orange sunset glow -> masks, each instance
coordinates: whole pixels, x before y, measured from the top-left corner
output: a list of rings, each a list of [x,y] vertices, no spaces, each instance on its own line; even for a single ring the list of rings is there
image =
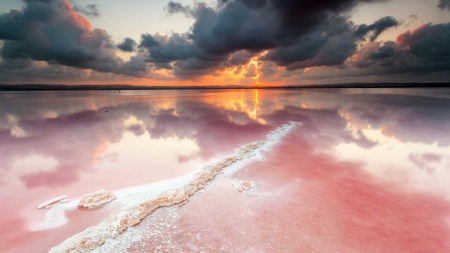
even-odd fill
[[[446,80],[446,60],[427,54],[427,50],[437,51],[445,49],[445,44],[433,41],[449,30],[446,23],[450,21],[445,3],[426,4],[417,0],[396,16],[388,11],[384,16],[381,12],[383,4],[393,9],[398,8],[402,0],[379,1],[371,7],[377,12],[371,12],[370,7],[357,0],[339,0],[348,3],[334,6],[323,6],[303,18],[289,10],[296,8],[307,8],[301,4],[297,7],[292,3],[266,3],[262,0],[259,6],[237,0],[232,4],[222,0],[214,3],[184,1],[153,4],[155,6],[165,4],[158,10],[146,5],[154,13],[152,19],[161,19],[160,23],[153,21],[145,25],[144,19],[149,17],[140,15],[139,7],[129,6],[122,11],[128,14],[124,18],[111,6],[102,11],[100,4],[93,4],[85,0],[74,1],[64,0],[24,0],[24,6],[9,1],[2,7],[5,30],[0,35],[3,47],[0,73],[4,84],[70,84],[93,85],[123,84],[143,86],[282,86],[377,81],[409,82],[418,81],[411,73],[424,72],[419,81],[439,82]],[[127,22],[138,17],[141,23],[128,34],[126,30],[118,31],[118,27],[135,27]],[[28,13],[40,11],[44,14],[40,19]],[[239,8],[244,11],[238,15],[233,13]],[[167,25],[174,24],[171,28],[157,29]],[[306,20],[310,17],[315,23],[310,23]],[[152,27],[147,32],[144,27]]]

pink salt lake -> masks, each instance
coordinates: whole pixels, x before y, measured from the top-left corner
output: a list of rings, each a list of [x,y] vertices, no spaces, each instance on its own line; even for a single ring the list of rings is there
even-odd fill
[[[76,199],[100,189],[115,191],[130,187],[155,183],[184,176],[232,152],[243,144],[266,139],[269,132],[290,121],[301,122],[268,150],[262,151],[262,159],[246,164],[237,172],[218,178],[209,187],[175,208],[158,210],[121,237],[140,234],[134,243],[126,243],[128,250],[118,246],[115,252],[420,252],[450,252],[450,188],[450,136],[450,117],[447,109],[450,104],[450,89],[381,90],[336,89],[332,90],[265,90],[157,92],[64,92],[0,93],[0,199],[3,203],[0,218],[0,252],[46,252],[73,235],[98,224],[125,204],[117,200],[95,209],[77,208],[65,212],[65,223],[52,229],[40,226],[49,209],[37,209],[38,205],[46,200],[63,195]],[[255,181],[256,190],[242,193],[233,188],[233,180]]]

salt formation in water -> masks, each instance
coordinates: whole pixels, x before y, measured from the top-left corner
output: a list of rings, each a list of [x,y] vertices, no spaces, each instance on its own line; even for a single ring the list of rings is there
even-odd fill
[[[233,155],[223,158],[216,162],[204,166],[188,180],[186,184],[160,194],[155,197],[153,193],[148,193],[148,199],[131,204],[120,209],[111,215],[108,219],[97,226],[91,227],[69,238],[61,244],[51,249],[48,253],[90,252],[101,246],[108,240],[112,240],[124,231],[137,224],[144,218],[156,209],[160,207],[169,206],[183,202],[199,190],[204,188],[206,183],[212,180],[216,175],[221,174],[222,170],[238,162],[248,158],[254,157],[258,154],[258,150],[262,148],[266,148],[291,130],[297,123],[292,122],[288,125],[283,125],[268,135],[269,141],[260,141],[244,145],[240,148],[236,149]]]
[[[43,230],[51,229],[65,225],[68,221],[63,210],[58,206],[57,205],[55,206],[51,206],[50,208],[45,215],[44,221],[40,222],[39,224],[35,225],[31,228],[32,231],[36,231]]]
[[[101,206],[112,201],[117,198],[116,197],[116,196],[108,190],[103,189],[89,194],[84,195],[82,199],[79,201],[78,206],[81,206],[89,208],[93,208]]]
[[[233,182],[233,184],[236,189],[241,192],[244,191],[252,191],[256,190],[256,184],[254,182],[250,181],[236,181],[238,182]]]
[[[66,202],[71,201],[67,199],[67,196],[60,196],[55,198],[54,198],[46,201],[42,203],[38,206],[38,208],[42,208],[47,207],[58,202]]]

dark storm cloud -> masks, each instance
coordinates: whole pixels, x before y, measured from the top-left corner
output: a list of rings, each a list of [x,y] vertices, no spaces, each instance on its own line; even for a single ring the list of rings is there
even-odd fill
[[[75,12],[69,2],[60,0],[26,0],[23,11],[14,10],[0,16],[0,39],[5,41],[0,51],[3,60],[22,59],[31,59],[37,61],[44,61],[50,64],[56,63],[83,69],[91,69],[100,72],[109,72],[134,76],[143,76],[148,70],[148,66],[144,61],[136,58],[129,62],[125,62],[115,54],[115,46],[107,32],[100,29],[92,29],[89,21]],[[144,64],[138,67],[138,63]]]
[[[101,15],[99,9],[98,10],[98,5],[94,4],[90,4],[85,6],[85,7],[78,5],[74,4],[73,7],[74,10],[79,13],[83,14],[87,16],[92,16],[97,17]]]
[[[124,39],[124,41],[118,44],[117,47],[121,50],[125,52],[134,52],[137,45],[136,41],[135,41],[132,39],[127,37],[127,38]]]
[[[441,71],[450,70],[450,49],[448,45],[450,45],[450,23],[445,24],[426,24],[412,31],[408,31],[398,36],[396,42],[391,41],[383,44],[377,43],[368,44],[357,53],[353,65],[358,68],[377,67],[374,71],[378,71],[378,73],[403,73],[412,72],[416,73]]]
[[[377,2],[366,0],[305,1],[284,0],[280,1],[252,0],[242,0],[228,1],[221,0],[217,9],[212,8],[203,3],[191,8],[171,1],[166,8],[168,13],[182,13],[196,19],[188,34],[174,34],[169,37],[163,37],[157,34],[153,36],[148,34],[143,35],[140,47],[147,48],[149,55],[147,61],[155,63],[165,63],[173,66],[175,75],[187,77],[214,73],[236,63],[235,53],[245,51],[254,55],[268,49],[269,53],[262,59],[276,62],[280,66],[286,66],[290,69],[304,68],[314,66],[332,66],[341,64],[356,51],[357,42],[367,36],[374,40],[383,31],[391,27],[398,25],[398,21],[391,17],[383,18],[371,25],[357,26],[348,20],[348,12],[360,3]]]
[[[392,17],[385,17],[381,19],[370,25],[360,25],[354,33],[357,37],[358,36],[362,37],[369,33],[371,33],[370,38],[371,41],[375,41],[380,34],[385,30],[388,28],[397,26],[401,23],[399,21]]]
[[[160,45],[160,44],[152,35],[148,34],[142,34],[141,37],[141,42],[139,46],[139,47],[150,48],[155,47]]]
[[[188,78],[195,76],[200,76],[209,74],[227,60],[227,56],[208,54],[187,38],[189,37],[185,34],[173,34],[170,38],[161,36],[157,34],[154,36],[147,34],[141,36],[142,38],[139,47],[146,48],[149,54],[147,61],[153,63],[157,66],[169,69],[173,69],[175,75]]]
[[[45,83],[49,82],[56,83],[66,83],[68,80],[73,83],[78,82],[86,83],[99,82],[108,82],[113,83],[130,81],[133,77],[106,72],[101,73],[87,69],[88,70],[65,66],[55,63],[44,64],[27,58],[23,59],[19,58],[20,59],[3,59],[0,63],[0,77],[2,83]],[[150,68],[147,73],[147,70],[141,66],[145,66],[145,62],[143,57],[132,56],[130,60],[122,65],[122,69],[136,74],[141,73],[146,75],[142,77],[163,79],[160,75],[156,75],[155,68]]]
[[[450,10],[450,0],[439,0],[439,2],[438,7],[443,10],[448,9],[446,10]]]
[[[437,25],[428,24],[424,25],[413,31],[408,31],[398,36],[397,43],[402,47],[406,47],[409,53],[425,61],[443,61],[448,62],[450,59],[450,47],[447,45],[450,45],[450,22],[445,24],[435,24]]]
[[[395,49],[391,46],[385,45],[379,48],[378,48],[377,52],[372,52],[369,54],[369,58],[373,60],[379,60],[385,58],[393,57],[394,55]]]
[[[315,31],[303,36],[301,40],[290,46],[280,47],[274,49],[268,52],[262,59],[272,61],[281,66],[286,66],[287,70],[292,70],[317,66],[335,66],[343,63],[356,52],[358,38],[363,38],[365,34],[362,33],[356,37],[353,32],[355,26],[351,23],[346,21],[346,17],[332,16],[326,21]]]
[[[44,80],[78,80],[76,81],[84,80],[95,79],[93,76],[80,69],[75,68],[71,67],[67,67],[57,64],[50,64],[46,66],[43,66],[36,62],[30,59],[22,59],[14,59],[2,60],[0,63],[0,74],[2,82],[14,82],[18,80],[25,82],[32,82]],[[106,73],[102,74],[106,76]]]
[[[165,9],[169,14],[182,13],[186,15],[186,17],[191,17],[195,15],[193,10],[188,6],[184,6],[180,3],[172,2],[173,1],[169,2],[166,8]]]
[[[251,59],[251,58],[255,56],[255,54],[254,53],[243,50],[244,51],[238,51],[230,55],[229,59],[225,64],[227,67],[244,65],[248,63]]]
[[[274,77],[278,72],[277,67],[275,64],[275,63],[267,61],[268,62],[263,62],[263,63],[259,71],[260,71],[261,77],[265,79],[269,79]]]
[[[263,59],[276,62],[280,66],[286,66],[288,70],[292,70],[317,66],[335,66],[343,63],[356,52],[357,42],[367,36],[373,41],[383,31],[391,27],[397,26],[400,23],[392,17],[386,17],[381,19],[370,25],[355,26],[344,17],[340,16],[332,16],[320,26],[316,31],[306,35],[294,45],[290,46],[277,48],[270,51]]]

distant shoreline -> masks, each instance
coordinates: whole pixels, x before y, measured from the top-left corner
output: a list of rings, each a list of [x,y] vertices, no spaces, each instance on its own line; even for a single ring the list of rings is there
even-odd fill
[[[30,84],[8,85],[0,84],[0,91],[60,91],[93,90],[202,90],[219,89],[217,90],[226,89],[226,90],[233,89],[319,89],[342,88],[450,88],[450,83],[351,83],[349,84],[336,84],[314,85],[300,85],[278,86],[144,86],[122,85],[60,85],[38,84]]]

